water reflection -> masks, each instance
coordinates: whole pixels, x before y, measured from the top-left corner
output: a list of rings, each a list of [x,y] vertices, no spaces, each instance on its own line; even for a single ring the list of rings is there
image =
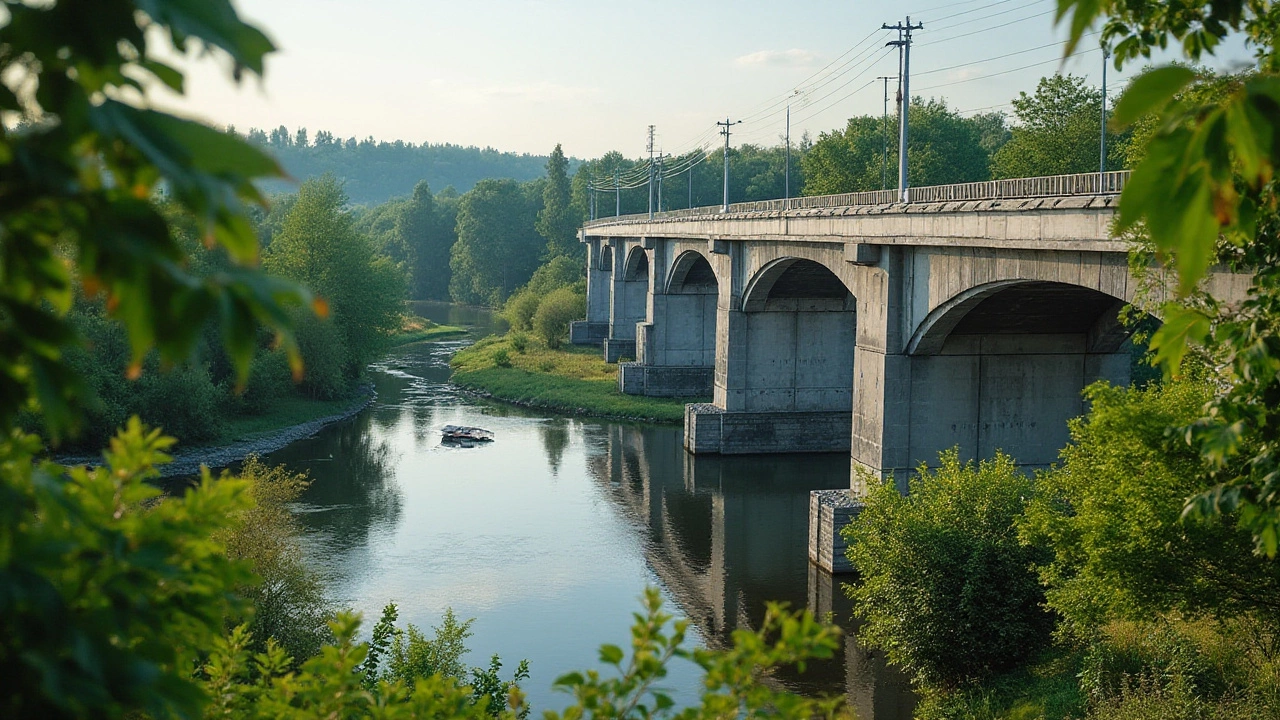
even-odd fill
[[[708,646],[724,647],[735,628],[758,629],[769,601],[783,601],[836,620],[848,631],[853,630],[850,605],[839,587],[839,581],[806,563],[808,497],[810,490],[847,487],[847,458],[823,455],[755,457],[691,456],[682,450],[679,434],[652,428],[611,425],[588,459],[593,477],[619,509],[645,534],[645,560],[690,619],[701,630]],[[847,691],[860,717],[877,720],[910,718],[914,703],[905,677],[885,665],[882,657],[860,648],[848,632],[843,655],[828,662],[811,663],[805,674],[783,674],[778,681],[794,690],[813,693]]]
[[[298,507],[303,528],[311,534],[322,530],[324,538],[323,552],[327,555],[351,553],[366,545],[369,534],[392,529],[400,517],[402,501],[401,492],[395,480],[394,452],[387,442],[370,431],[374,421],[370,414],[364,413],[351,420],[329,428],[320,436],[295,443],[271,455],[271,463],[283,463],[295,471],[304,470],[312,477],[312,484],[301,498]]]
[[[843,456],[695,457],[684,453],[680,429],[571,419],[478,401],[448,384],[448,359],[460,342],[442,342],[403,347],[372,368],[377,401],[370,411],[268,458],[311,473],[314,482],[303,499],[301,520],[308,531],[307,557],[330,573],[333,597],[370,617],[389,600],[400,604],[402,620],[426,627],[436,623],[446,606],[476,620],[472,663],[481,664],[495,651],[509,662],[528,657],[535,673],[527,685],[535,708],[561,707],[567,700],[549,691],[553,679],[564,672],[595,667],[598,643],[624,641],[643,586],[658,583],[677,610],[692,619],[695,639],[713,647],[724,646],[734,628],[757,628],[769,600],[781,600],[848,623],[849,605],[829,576],[811,572],[806,552],[808,491],[848,486],[848,458]],[[847,692],[863,720],[893,720],[910,716],[910,697],[900,676],[885,668],[882,659],[864,652],[849,638],[842,656],[777,681],[803,692]],[[480,425],[498,433],[495,443],[468,450],[440,446],[439,427],[446,423]],[[674,667],[667,686],[682,703],[694,699],[699,682],[696,667]]]

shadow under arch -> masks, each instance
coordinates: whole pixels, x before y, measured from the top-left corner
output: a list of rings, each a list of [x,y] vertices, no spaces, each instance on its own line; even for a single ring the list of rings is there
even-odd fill
[[[1002,450],[1022,466],[1041,467],[1057,461],[1059,451],[1069,443],[1069,421],[1088,411],[1081,391],[1097,379],[1128,386],[1134,369],[1133,326],[1122,321],[1126,300],[1097,290],[1069,283],[1011,278],[962,291],[938,306],[919,323],[905,346],[911,359],[910,462],[937,465],[939,451],[958,446],[963,459],[989,458]]]
[[[719,279],[709,261],[701,252],[687,249],[675,258],[666,287],[667,294],[704,294],[717,292],[719,285]]]
[[[649,276],[649,262],[647,254],[642,247],[636,246],[628,253],[624,269],[624,282],[647,281]]]
[[[742,305],[746,328],[743,410],[756,411],[850,412],[852,408],[856,330],[856,300],[842,280],[820,263],[798,258],[782,258],[763,266],[746,286]]]

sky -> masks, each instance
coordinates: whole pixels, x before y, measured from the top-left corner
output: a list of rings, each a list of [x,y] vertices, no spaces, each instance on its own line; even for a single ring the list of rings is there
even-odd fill
[[[744,120],[733,128],[730,143],[781,144],[790,104],[792,141],[843,126],[849,116],[883,113],[884,84],[878,76],[889,76],[890,104],[897,88],[898,52],[883,45],[897,34],[879,28],[886,23],[924,23],[914,34],[910,60],[912,95],[940,98],[966,114],[991,110],[1012,113],[1009,101],[1021,91],[1032,92],[1041,75],[1069,71],[1099,85],[1103,60],[1095,40],[1081,43],[1087,52],[1061,62],[1063,33],[1053,27],[1054,0],[814,0],[711,2],[703,0],[465,0],[237,0],[241,15],[267,32],[280,50],[268,58],[264,80],[251,77],[238,87],[228,79],[225,63],[191,62],[187,99],[177,103],[180,112],[244,131],[251,127],[329,130],[334,136],[484,146],[506,151],[546,154],[559,142],[567,155],[590,159],[614,149],[631,158],[645,155],[649,125],[655,126],[655,150],[678,154],[722,141],[715,122]],[[1250,54],[1240,41],[1224,44],[1214,65],[1226,69],[1249,63]],[[1120,72],[1108,70],[1108,91],[1112,96],[1141,65],[1135,62]]]

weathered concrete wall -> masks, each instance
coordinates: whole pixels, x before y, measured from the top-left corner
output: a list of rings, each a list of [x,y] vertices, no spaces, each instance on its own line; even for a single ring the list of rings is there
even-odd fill
[[[747,411],[849,411],[852,406],[853,357],[856,317],[854,312],[790,310],[773,309],[765,312],[745,313],[746,336],[745,395],[743,409]]]
[[[710,454],[752,454],[820,452],[849,452],[849,412],[725,411],[713,405],[692,403],[685,407],[685,446],[690,452]]]

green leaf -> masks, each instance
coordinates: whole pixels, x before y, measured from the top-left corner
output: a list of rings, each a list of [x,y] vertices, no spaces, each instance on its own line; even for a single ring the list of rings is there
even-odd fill
[[[144,60],[140,65],[147,70],[164,84],[177,93],[181,94],[184,93],[184,77],[182,73],[176,69],[164,63],[154,60]]]
[[[609,644],[605,644],[600,647],[599,654],[601,662],[612,665],[616,665],[622,661],[624,654],[621,648],[615,645]]]
[[[1115,106],[1111,122],[1114,127],[1119,128],[1127,127],[1144,115],[1159,111],[1178,92],[1195,79],[1195,73],[1189,68],[1178,66],[1166,66],[1143,73],[1133,80]]]
[[[193,37],[198,38],[208,44],[225,50],[239,65],[243,65],[259,75],[263,74],[263,57],[276,49],[274,45],[260,30],[242,21],[228,0],[137,0],[137,7],[158,22],[171,26],[172,33],[176,38]]]
[[[1210,318],[1199,310],[1171,302],[1164,307],[1164,323],[1152,336],[1150,347],[1155,354],[1155,362],[1163,368],[1166,376],[1171,376],[1177,372],[1191,344],[1201,344],[1210,331]]]

